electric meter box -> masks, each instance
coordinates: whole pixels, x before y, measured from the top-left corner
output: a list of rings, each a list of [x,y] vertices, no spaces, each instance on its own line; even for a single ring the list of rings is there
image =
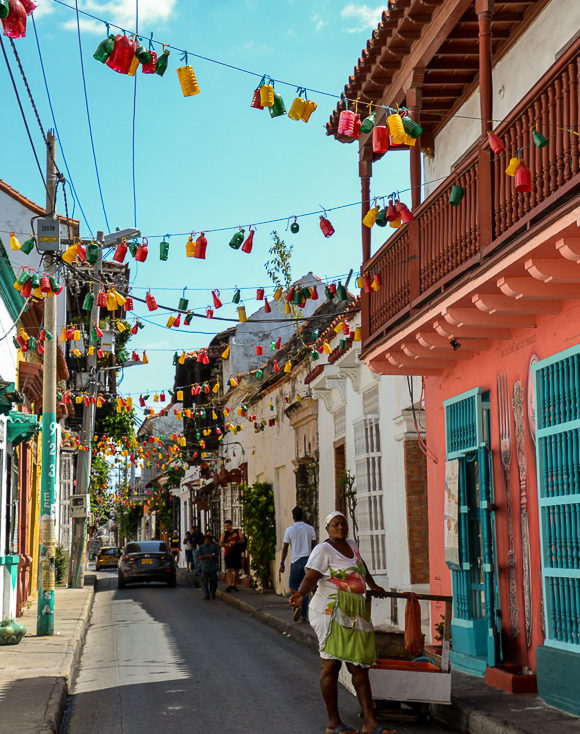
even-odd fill
[[[52,218],[40,218],[36,220],[36,237],[38,249],[43,252],[59,251],[60,247],[60,220]]]
[[[69,500],[71,518],[86,518],[89,513],[89,494],[80,494],[78,495],[71,495]]]

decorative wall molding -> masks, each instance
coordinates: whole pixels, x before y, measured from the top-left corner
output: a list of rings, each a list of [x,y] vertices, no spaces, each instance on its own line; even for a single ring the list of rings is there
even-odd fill
[[[318,400],[322,400],[328,412],[332,414],[334,404],[332,390],[324,387],[314,387],[312,391],[314,398]]]
[[[361,389],[361,375],[360,368],[356,367],[339,367],[339,376],[343,378],[349,378],[352,384],[353,389],[356,393],[360,393]]]

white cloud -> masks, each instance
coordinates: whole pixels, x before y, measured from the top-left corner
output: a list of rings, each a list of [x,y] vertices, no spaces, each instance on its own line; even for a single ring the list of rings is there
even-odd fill
[[[356,26],[346,30],[352,33],[375,28],[381,20],[382,13],[385,8],[384,3],[374,9],[365,4],[361,5],[357,5],[350,3],[340,11],[340,15],[344,18],[353,18],[358,21]]]
[[[136,6],[135,0],[84,0],[79,3],[79,8],[106,21],[113,23],[127,30],[135,30]],[[139,27],[140,31],[146,32],[148,25],[158,24],[168,20],[175,10],[178,0],[139,0]],[[103,35],[103,24],[84,17],[80,14],[81,29],[87,32]],[[76,29],[76,17],[64,23],[63,28],[71,30]]]
[[[312,17],[312,20],[314,24],[314,27],[315,31],[320,31],[323,26],[327,25],[327,21],[322,20],[322,19],[319,13],[315,12]]]
[[[36,21],[46,16],[51,14],[54,10],[55,6],[45,2],[38,5],[34,12],[34,17],[35,21]]]

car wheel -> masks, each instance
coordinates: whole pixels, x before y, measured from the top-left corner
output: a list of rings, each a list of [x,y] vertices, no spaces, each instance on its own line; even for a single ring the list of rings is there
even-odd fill
[[[175,588],[176,586],[176,578],[174,575],[168,582],[168,587],[171,588]]]
[[[118,578],[118,589],[125,589],[126,587],[126,582],[120,575]]]

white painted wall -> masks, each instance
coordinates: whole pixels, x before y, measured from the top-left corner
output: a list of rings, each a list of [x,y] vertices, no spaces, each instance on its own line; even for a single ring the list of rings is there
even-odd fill
[[[558,54],[580,29],[580,0],[552,0],[516,44],[493,69],[493,118],[499,120],[503,119],[555,62]],[[480,119],[479,94],[478,89],[435,138],[434,157],[424,156],[425,199],[438,185],[427,183],[451,174],[451,167],[480,136]],[[464,117],[477,118],[471,120]]]

